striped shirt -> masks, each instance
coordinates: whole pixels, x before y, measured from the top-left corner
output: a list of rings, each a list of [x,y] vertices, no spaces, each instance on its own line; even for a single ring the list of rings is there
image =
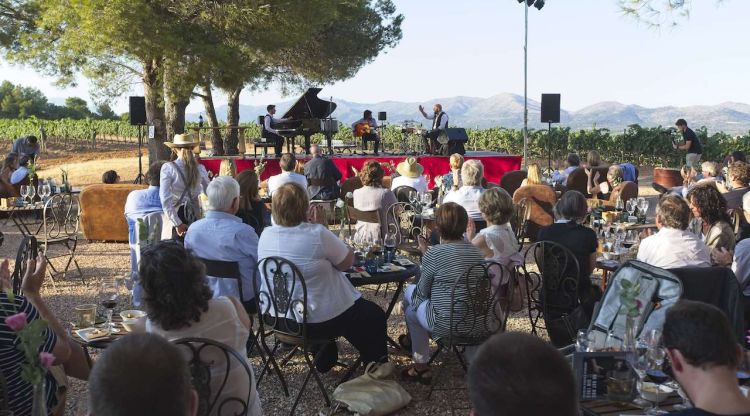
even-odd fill
[[[16,295],[13,304],[8,298],[5,292],[0,292],[0,372],[5,380],[8,394],[10,410],[16,415],[26,415],[31,413],[32,395],[33,391],[32,386],[21,378],[21,366],[25,361],[24,354],[17,347],[20,341],[15,332],[5,324],[5,318],[16,313],[25,312],[27,316],[27,323],[41,318],[35,307],[23,297]],[[46,380],[48,409],[51,413],[56,403],[55,393],[57,389],[57,383],[48,371]],[[39,352],[52,352],[57,340],[55,333],[49,327],[45,332],[45,342],[39,347]]]
[[[427,310],[427,321],[432,329],[433,338],[447,337],[450,331],[451,292],[456,280],[461,277],[470,267],[482,262],[484,258],[481,252],[469,242],[463,241],[459,242],[447,243],[430,247],[422,258],[421,275],[413,294],[412,307],[416,310],[423,301],[430,301],[430,306]],[[468,295],[466,285],[460,285],[456,290],[456,299],[465,299]],[[471,278],[476,279],[481,278],[482,274],[481,268],[476,268],[476,274],[472,274]],[[453,322],[459,321],[471,322],[471,320],[459,318]],[[458,323],[457,333],[463,332]]]

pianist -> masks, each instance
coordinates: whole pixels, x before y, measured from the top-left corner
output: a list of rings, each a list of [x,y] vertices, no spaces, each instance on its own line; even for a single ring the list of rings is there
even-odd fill
[[[284,142],[284,137],[278,134],[278,131],[271,126],[274,124],[283,121],[283,119],[277,119],[272,116],[276,113],[275,105],[267,105],[267,113],[264,117],[264,120],[261,137],[267,139],[268,142],[274,143],[275,153],[275,157],[280,158]]]
[[[355,137],[361,137],[362,141],[362,147],[363,151],[367,151],[367,141],[374,141],[374,154],[378,155],[380,139],[377,129],[378,128],[376,120],[373,117],[372,110],[365,110],[362,119],[359,120],[352,124],[352,132]]]
[[[424,135],[423,139],[424,147],[426,153],[436,154],[438,151],[439,144],[437,140],[441,130],[448,128],[448,115],[442,109],[442,104],[435,104],[433,107],[433,114],[428,115],[424,110],[422,105],[419,106],[419,110],[425,118],[433,120],[432,129]]]

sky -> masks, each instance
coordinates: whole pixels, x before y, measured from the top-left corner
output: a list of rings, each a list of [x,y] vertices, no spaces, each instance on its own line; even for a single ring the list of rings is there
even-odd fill
[[[602,101],[616,101],[648,107],[664,106],[711,105],[729,101],[750,103],[750,49],[749,0],[694,0],[690,17],[675,28],[652,29],[620,13],[616,0],[547,0],[542,10],[529,8],[528,96],[539,101],[541,93],[562,93],[562,108],[571,112]],[[502,93],[523,94],[523,64],[524,7],[515,0],[394,0],[398,11],[404,15],[403,38],[397,46],[381,54],[351,79],[322,87],[319,98],[367,103],[386,101],[414,101],[429,104],[431,99],[456,96],[488,97]],[[41,89],[53,102],[62,102],[67,96],[78,96],[90,100],[86,79],[80,79],[78,87],[62,89],[55,87],[51,78],[46,78],[28,68],[12,66],[0,59],[0,79]],[[264,92],[243,92],[240,103],[259,105],[295,98],[298,94],[282,97],[276,85]],[[127,96],[110,104],[118,112],[127,111]],[[188,113],[202,111],[200,100],[194,100],[188,108]],[[221,106],[226,100],[221,94],[213,100]],[[142,95],[142,90],[136,88],[131,95]]]

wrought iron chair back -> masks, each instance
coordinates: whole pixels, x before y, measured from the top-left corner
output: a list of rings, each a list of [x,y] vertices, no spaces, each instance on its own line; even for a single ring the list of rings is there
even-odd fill
[[[40,239],[45,243],[55,240],[64,239],[77,239],[79,228],[80,210],[80,206],[77,195],[65,193],[52,195],[45,204],[43,211],[43,233]]]
[[[540,241],[531,245],[526,252],[522,268],[527,287],[528,308],[529,318],[532,328],[532,332],[536,335],[540,317],[549,318],[569,313],[579,305],[578,280],[580,267],[575,255],[562,245],[549,241]],[[536,271],[531,267],[535,265]]]
[[[523,245],[528,229],[528,225],[531,213],[531,207],[526,198],[522,198],[515,206],[516,211],[513,220],[512,229],[513,227],[520,251]]]
[[[305,328],[307,321],[307,288],[303,277],[297,266],[287,259],[280,257],[266,257],[258,261],[258,266],[255,271],[256,276],[253,280],[258,305],[259,319],[261,326],[260,330],[264,333],[264,326],[285,335],[298,338],[306,337]],[[257,282],[263,282],[262,286]]]
[[[398,202],[410,203],[410,192],[417,192],[415,188],[405,185],[397,187],[394,191],[394,193]]]
[[[203,263],[206,269],[206,276],[223,279],[235,280],[238,287],[239,298],[242,302],[244,300],[239,263],[236,261],[225,261],[201,258],[197,259]]]
[[[19,295],[23,295],[21,288],[23,278],[27,270],[27,263],[29,259],[35,259],[38,255],[38,246],[36,237],[32,236],[24,236],[19,246],[15,260],[14,269],[11,276],[13,293]]]
[[[419,212],[415,206],[407,202],[398,202],[387,208],[388,218],[393,218],[396,225],[397,242],[399,245],[403,244],[416,243],[417,236],[421,234],[423,230],[422,222],[418,218]]]
[[[252,406],[251,397],[253,378],[247,359],[232,348],[222,343],[210,339],[191,337],[172,341],[186,353],[191,376],[191,382],[199,397],[199,406],[198,415],[202,416],[215,415],[245,415]],[[240,397],[233,396],[223,397],[223,391],[228,386],[230,374],[237,368],[243,369],[247,377],[250,388]]]

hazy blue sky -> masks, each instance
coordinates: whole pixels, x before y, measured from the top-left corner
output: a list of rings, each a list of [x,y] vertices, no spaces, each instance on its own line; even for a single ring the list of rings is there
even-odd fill
[[[549,0],[541,11],[529,9],[529,96],[537,100],[542,92],[562,93],[562,106],[569,110],[576,110],[600,101],[615,101],[646,106],[716,104],[726,101],[750,102],[750,23],[750,0],[727,0],[720,4],[713,0],[695,0],[690,18],[674,29],[653,30],[620,14],[615,0]],[[353,79],[324,87],[321,97],[368,103],[390,100],[419,101],[459,95],[485,97],[505,92],[523,94],[523,5],[514,0],[394,0],[400,13],[405,15],[402,41],[359,72]],[[0,78],[39,88],[49,96],[57,99],[72,95],[88,98],[88,86],[83,79],[79,88],[62,90],[55,88],[50,81],[28,69],[0,63]],[[273,88],[265,93],[243,93],[242,103],[264,104],[285,99]],[[189,112],[201,111],[202,107],[196,99],[189,108]],[[125,111],[125,98],[113,104],[118,111]],[[225,99],[217,97],[219,106]],[[132,95],[141,95],[138,89]]]

